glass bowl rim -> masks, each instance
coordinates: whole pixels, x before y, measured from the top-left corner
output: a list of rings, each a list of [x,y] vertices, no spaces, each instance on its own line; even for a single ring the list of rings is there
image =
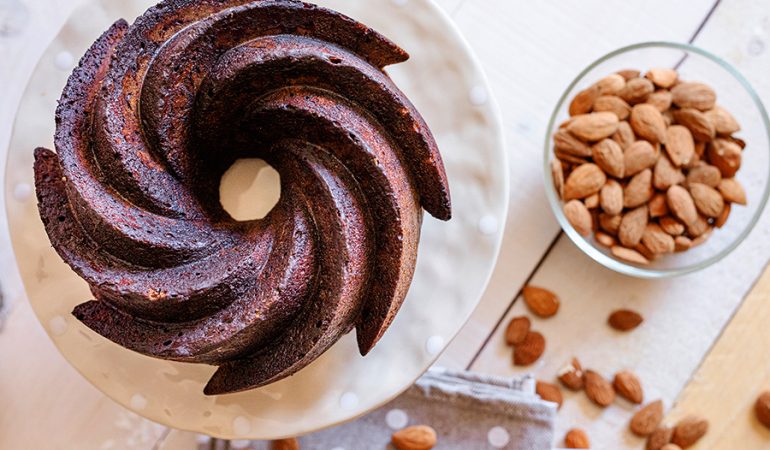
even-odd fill
[[[770,195],[770,158],[768,158],[767,174],[765,178],[764,191],[755,212],[743,230],[722,250],[696,263],[669,269],[652,269],[625,263],[602,252],[577,232],[568,222],[562,210],[563,204],[556,192],[550,168],[552,131],[558,116],[568,99],[569,95],[588,73],[601,64],[619,55],[636,50],[651,48],[667,48],[697,54],[710,60],[730,74],[747,92],[760,114],[768,144],[770,144],[770,118],[759,96],[746,78],[729,63],[712,53],[690,44],[667,41],[648,41],[625,46],[612,51],[595,60],[578,73],[563,92],[550,116],[546,131],[544,147],[543,175],[545,183],[546,195],[551,208],[561,228],[578,248],[601,265],[620,273],[640,278],[655,279],[672,277],[691,273],[705,268],[724,258],[743,242],[759,221]],[[770,152],[770,147],[764,150]]]

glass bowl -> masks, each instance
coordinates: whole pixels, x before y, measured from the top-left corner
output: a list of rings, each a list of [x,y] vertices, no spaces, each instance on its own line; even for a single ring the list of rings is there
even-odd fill
[[[702,269],[722,259],[744,240],[761,216],[770,192],[770,123],[764,106],[746,79],[731,65],[713,54],[691,45],[668,42],[647,42],[621,48],[601,57],[579,73],[561,96],[550,118],[546,135],[544,158],[545,189],[551,207],[563,230],[582,251],[601,264],[620,273],[643,278],[659,278],[679,275]],[[549,163],[555,157],[552,136],[561,123],[569,118],[568,107],[575,95],[605,76],[623,69],[637,69],[644,73],[652,67],[669,67],[677,69],[682,80],[703,82],[711,86],[717,94],[717,103],[732,113],[741,126],[741,130],[733,135],[746,141],[741,167],[735,176],[745,188],[748,202],[746,206],[734,205],[726,224],[721,228],[716,228],[705,242],[684,252],[664,255],[652,260],[649,265],[636,264],[614,257],[607,248],[595,241],[593,234],[584,238],[568,222],[563,212],[563,203],[555,189]]]

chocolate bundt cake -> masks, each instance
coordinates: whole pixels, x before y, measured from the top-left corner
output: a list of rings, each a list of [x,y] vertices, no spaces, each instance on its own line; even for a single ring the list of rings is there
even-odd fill
[[[408,54],[380,34],[337,12],[295,0],[166,0],[147,11],[131,25],[120,19],[90,47],[68,80],[56,112],[55,152],[42,148],[35,149],[35,180],[41,218],[55,251],[88,283],[95,299],[78,305],[72,313],[88,327],[119,345],[152,357],[219,366],[205,389],[205,394],[221,394],[259,387],[291,375],[315,359],[354,327],[362,356],[369,352],[391,323],[409,289],[415,265],[423,208],[437,219],[449,220],[451,213],[448,183],[436,144],[422,117],[381,68],[407,60]],[[246,157],[262,157],[280,173],[281,195],[277,205],[261,220],[236,221],[222,208],[219,198],[219,179],[235,160]]]

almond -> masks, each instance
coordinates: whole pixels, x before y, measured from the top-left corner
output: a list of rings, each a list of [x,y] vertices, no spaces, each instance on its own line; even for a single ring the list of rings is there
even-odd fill
[[[654,254],[659,255],[674,252],[675,244],[673,237],[662,229],[658,224],[651,223],[646,226],[642,239],[642,243]]]
[[[686,177],[687,184],[700,183],[715,188],[719,185],[722,179],[721,172],[715,166],[704,164],[693,168],[689,171]]]
[[[601,231],[596,231],[594,237],[597,243],[606,247],[611,247],[615,245],[616,241],[614,237]]]
[[[651,218],[655,218],[665,216],[669,214],[669,210],[665,193],[658,192],[653,195],[648,204],[649,214]]]
[[[553,184],[558,196],[561,198],[563,197],[564,177],[564,173],[562,164],[560,160],[555,159],[550,162],[551,173]]]
[[[758,397],[755,403],[754,410],[756,416],[760,423],[769,429],[770,429],[770,391],[765,391]]]
[[[529,318],[524,316],[519,316],[511,319],[505,331],[505,340],[508,345],[513,346],[520,344],[523,342],[531,327],[531,322]]]
[[[708,430],[708,421],[700,417],[694,415],[690,415],[679,421],[674,428],[674,430],[671,441],[672,443],[677,445],[684,449],[688,448],[696,443]]]
[[[595,85],[598,88],[601,95],[616,95],[622,90],[626,83],[625,78],[618,74],[611,74],[599,80]]]
[[[688,128],[691,132],[695,140],[703,142],[707,142],[714,138],[716,134],[715,127],[709,118],[702,112],[692,108],[682,108],[684,109],[674,111],[673,115],[676,122]]]
[[[437,444],[437,436],[435,431],[432,427],[425,425],[416,425],[405,428],[394,433],[391,438],[392,444],[399,450],[430,450]]]
[[[617,116],[619,120],[624,120],[630,115],[631,107],[622,99],[615,95],[602,95],[596,99],[593,105],[593,111],[598,112],[612,112]]]
[[[570,173],[565,182],[564,189],[564,200],[568,201],[574,199],[581,199],[597,193],[606,182],[606,174],[596,165],[591,163],[587,163],[579,166]]]
[[[659,426],[653,433],[649,435],[646,446],[646,450],[662,450],[665,445],[669,444],[673,433],[673,428],[664,426]]]
[[[678,74],[676,70],[665,68],[652,68],[647,72],[645,76],[655,84],[656,86],[664,88],[668,88],[674,85],[678,78]]]
[[[634,208],[642,205],[650,201],[654,193],[654,190],[652,184],[652,172],[649,168],[644,170],[633,176],[630,181],[626,186],[624,190],[624,206],[628,208]]]
[[[653,433],[658,427],[663,418],[664,411],[662,400],[657,400],[645,406],[637,411],[632,418],[630,422],[630,430],[635,434],[641,437],[647,436]]]
[[[655,259],[658,255],[649,250],[644,244],[642,241],[632,248],[635,250],[643,256],[649,261],[651,261]]]
[[[637,78],[641,75],[639,70],[631,69],[625,69],[617,72],[615,73],[621,76],[627,81],[631,79]]]
[[[605,213],[601,213],[599,216],[599,225],[601,229],[613,235],[617,235],[622,219],[622,217],[620,214],[616,215],[612,215]]]
[[[557,385],[543,381],[537,379],[536,386],[536,393],[544,400],[558,404],[557,409],[561,408],[563,400],[563,397],[560,389]]]
[[[673,103],[681,108],[693,108],[702,111],[713,109],[716,101],[716,94],[712,88],[700,82],[683,82],[678,84],[671,89]]]
[[[569,131],[563,129],[556,132],[553,137],[555,151],[572,155],[582,158],[586,158],[592,156],[592,150],[588,145],[572,135]]]
[[[539,287],[528,285],[523,288],[522,293],[525,302],[531,311],[536,315],[543,318],[550,317],[556,314],[560,305],[560,300],[552,291]]]
[[[640,172],[645,169],[653,167],[658,158],[658,153],[654,147],[648,141],[642,140],[638,140],[628,146],[623,153],[624,159],[625,176],[632,176]]]
[[[710,226],[706,218],[699,214],[694,222],[690,224],[686,228],[688,234],[690,238],[696,238],[706,233],[710,230]]]
[[[694,141],[691,132],[685,127],[681,125],[672,125],[666,130],[665,147],[672,163],[676,166],[683,166],[688,164],[695,154]]]
[[[570,103],[568,111],[570,116],[575,116],[588,113],[592,110],[593,103],[600,94],[600,89],[595,85],[579,92]]]
[[[624,309],[613,311],[608,318],[608,324],[613,328],[620,331],[629,331],[640,325],[643,321],[643,317],[635,311]]]
[[[579,234],[583,236],[589,236],[592,230],[592,218],[590,213],[584,203],[579,200],[571,200],[564,204],[563,209],[564,214],[568,221]]]
[[[565,436],[565,447],[569,449],[590,449],[590,443],[589,439],[587,435],[583,430],[574,428],[569,430]]]
[[[664,216],[659,219],[659,224],[662,229],[667,233],[672,236],[678,236],[684,233],[685,227],[681,222],[670,216]]]
[[[610,215],[616,215],[621,213],[624,206],[623,189],[617,181],[613,180],[608,180],[601,189],[600,192],[600,204],[604,212]]]
[[[610,136],[617,130],[619,121],[617,116],[610,112],[596,112],[598,113],[583,114],[574,116],[572,120],[567,127],[568,131],[578,138],[587,141],[597,141]]]
[[[546,345],[543,335],[535,331],[530,331],[525,337],[523,341],[514,347],[514,351],[513,360],[515,365],[520,366],[526,366],[531,364],[538,360],[543,353]]]
[[[645,139],[653,143],[661,143],[665,142],[666,136],[666,125],[660,112],[653,106],[649,104],[637,104],[632,109],[630,117],[630,124],[635,133],[640,137]]]
[[[636,245],[640,242],[648,221],[648,209],[646,205],[643,205],[630,211],[623,215],[618,232],[619,241],[626,247],[632,247]]]
[[[704,232],[698,236],[692,239],[692,244],[691,248],[697,247],[705,242],[709,239],[711,235],[713,230],[712,227],[708,226],[705,232]]]
[[[656,189],[662,190],[666,190],[670,187],[685,181],[685,177],[681,170],[673,165],[666,155],[661,155],[658,159],[654,167],[653,174],[653,184]]]
[[[652,82],[644,78],[633,78],[626,81],[624,88],[618,94],[623,100],[632,105],[646,101],[648,97],[654,90],[654,86]]]
[[[598,207],[599,205],[599,195],[598,193],[590,196],[584,199],[584,203],[586,207],[590,210]]]
[[[635,142],[635,136],[633,131],[630,125],[627,121],[621,121],[618,125],[616,132],[612,135],[612,139],[620,145],[622,149],[628,148],[631,144]]]
[[[692,240],[685,236],[675,236],[675,252],[681,252],[689,249],[693,247],[693,243]]]
[[[618,178],[623,178],[624,174],[624,156],[623,151],[619,145],[614,141],[610,139],[603,139],[592,146],[592,155],[594,162],[608,175]]]
[[[643,400],[643,390],[639,378],[632,372],[626,370],[616,373],[613,382],[613,386],[617,394],[633,403],[641,404]]]
[[[695,204],[689,192],[684,188],[675,184],[667,190],[667,198],[669,208],[676,218],[683,222],[686,226],[692,224],[698,217]]]
[[[611,248],[611,253],[616,257],[632,263],[643,265],[649,264],[650,260],[636,250],[616,245]]]
[[[734,178],[726,178],[721,180],[717,186],[717,188],[723,197],[725,201],[742,205],[747,205],[747,199],[745,191],[742,185]]]
[[[731,204],[726,202],[721,214],[714,220],[714,227],[720,228],[724,226],[729,217],[731,210]]]
[[[682,450],[682,448],[675,444],[671,443],[665,445],[660,449],[663,450]]]
[[[705,114],[714,125],[717,134],[722,135],[730,135],[737,132],[741,129],[737,121],[731,113],[719,106],[715,106],[714,108],[706,112]]]
[[[672,96],[669,90],[658,90],[649,95],[649,96],[645,102],[652,105],[662,113],[666,112],[670,109],[672,101]],[[671,119],[669,115],[663,117],[667,122],[667,125],[670,124],[669,120]],[[669,118],[667,121],[666,119],[667,116]]]
[[[591,370],[586,370],[584,376],[584,387],[588,398],[601,407],[605,407],[611,404],[615,398],[615,393],[610,383],[606,379],[596,372]]]
[[[270,446],[270,450],[300,450],[300,446],[298,440],[295,438],[289,438],[276,440],[271,441]]]
[[[702,183],[691,183],[689,186],[690,192],[696,207],[701,213],[708,217],[714,218],[720,215],[724,206],[724,200],[721,194],[715,189]]]
[[[707,155],[710,162],[719,169],[724,178],[733,178],[741,166],[742,150],[739,145],[734,142],[725,139],[717,138],[710,143],[707,148]]]
[[[582,366],[576,358],[573,358],[570,364],[567,365],[559,371],[558,376],[559,381],[566,387],[572,390],[580,390],[584,386]]]

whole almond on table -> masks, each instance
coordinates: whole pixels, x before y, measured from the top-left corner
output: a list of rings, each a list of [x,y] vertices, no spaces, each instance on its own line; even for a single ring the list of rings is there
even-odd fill
[[[582,389],[584,385],[583,375],[583,370],[581,365],[577,359],[573,358],[570,363],[563,367],[558,373],[558,380],[566,387],[575,391]]]
[[[637,104],[632,109],[629,122],[636,135],[653,143],[664,143],[666,139],[666,125],[660,111],[650,104]]]
[[[538,360],[545,350],[545,339],[542,334],[536,331],[529,331],[522,342],[518,344],[514,347],[513,361],[516,366],[526,366],[531,364]]]
[[[556,314],[560,305],[560,301],[557,295],[551,291],[537,286],[528,285],[523,288],[522,293],[525,303],[535,315],[545,318],[550,317]]]
[[[613,386],[617,394],[631,402],[637,404],[641,404],[643,401],[643,390],[639,378],[632,372],[626,370],[617,373],[613,380]]]
[[[598,112],[596,113],[583,114],[574,116],[566,128],[574,136],[585,141],[597,141],[611,136],[617,129],[619,121],[618,117],[614,114],[610,112]]]
[[[609,381],[596,372],[591,370],[586,370],[584,374],[584,389],[589,399],[599,406],[605,407],[611,404],[615,398],[615,392]]]
[[[544,400],[558,404],[557,409],[561,408],[563,400],[563,397],[560,389],[557,385],[543,381],[537,379],[536,386],[536,393]]]
[[[531,329],[531,322],[529,318],[524,316],[513,317],[506,329],[505,336],[505,340],[508,345],[514,346],[522,343]]]
[[[620,331],[628,331],[633,329],[640,325],[643,321],[643,317],[638,313],[634,311],[626,309],[620,309],[622,310],[617,310],[610,314],[608,318],[608,324],[613,328]]]
[[[590,441],[587,435],[583,430],[574,428],[574,429],[569,430],[565,436],[565,447],[571,449],[590,449]]]
[[[669,444],[673,434],[673,427],[661,426],[651,433],[648,437],[645,449],[648,450],[662,450],[665,446]]]
[[[683,449],[688,448],[696,443],[701,438],[705,435],[708,430],[708,421],[700,417],[694,415],[690,415],[679,421],[674,428],[671,442],[679,446]]]
[[[630,422],[629,427],[633,433],[641,437],[645,437],[653,433],[658,427],[663,418],[664,412],[662,400],[656,400],[638,410],[633,416]]]
[[[285,439],[273,440],[270,445],[270,450],[300,450],[300,446],[298,440],[295,438],[289,438]]]
[[[606,174],[618,178],[623,178],[624,174],[624,154],[619,144],[612,140],[605,138],[592,146],[592,156],[594,163],[598,165]]]
[[[564,200],[567,201],[574,199],[583,199],[598,192],[606,181],[606,174],[595,164],[587,163],[579,166],[572,171],[567,178],[564,185]]]
[[[671,89],[673,103],[681,108],[693,108],[702,111],[706,111],[714,108],[716,100],[716,94],[712,88],[700,82],[683,82],[678,84]]]
[[[571,200],[564,204],[563,211],[565,216],[574,229],[580,234],[584,236],[590,235],[592,228],[592,218],[588,209],[584,203],[579,200]]]
[[[695,140],[703,142],[709,142],[715,137],[716,133],[715,126],[706,114],[694,108],[682,108],[673,112],[673,116],[676,122],[688,128],[691,132]]]
[[[394,433],[391,438],[391,443],[399,450],[430,450],[437,444],[437,435],[435,431],[432,427],[425,425],[416,425],[405,428]]]
[[[757,418],[761,424],[770,429],[770,391],[766,391],[762,393],[757,399],[754,406],[754,411]]]

